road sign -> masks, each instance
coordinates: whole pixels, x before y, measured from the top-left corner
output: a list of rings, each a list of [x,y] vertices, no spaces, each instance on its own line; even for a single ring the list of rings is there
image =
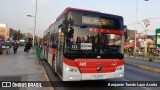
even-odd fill
[[[158,29],[156,29],[156,35],[155,44],[156,46],[160,46],[160,28]]]

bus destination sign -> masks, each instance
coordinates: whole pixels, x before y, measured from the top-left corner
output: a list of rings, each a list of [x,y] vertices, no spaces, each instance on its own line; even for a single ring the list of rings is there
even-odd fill
[[[97,25],[111,26],[114,26],[114,20],[105,18],[92,17],[86,16],[82,16],[82,23],[84,24]]]

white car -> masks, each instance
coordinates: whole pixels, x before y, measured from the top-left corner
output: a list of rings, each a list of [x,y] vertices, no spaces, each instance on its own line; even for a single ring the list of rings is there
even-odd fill
[[[20,40],[18,41],[24,43],[26,41],[24,40]]]

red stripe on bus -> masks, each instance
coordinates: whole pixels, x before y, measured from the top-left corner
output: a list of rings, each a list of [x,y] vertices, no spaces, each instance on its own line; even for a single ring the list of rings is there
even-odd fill
[[[115,61],[117,62],[117,66],[123,65],[124,64],[124,60],[122,59],[123,60],[119,60]]]
[[[122,59],[123,60],[115,59],[78,59],[72,60],[65,58],[64,59],[64,63],[70,66],[77,67],[78,67],[81,73],[104,73],[111,72],[115,72],[115,71],[118,65],[119,66],[124,65],[124,60]],[[97,69],[99,66],[103,68],[99,71],[97,71]],[[82,66],[80,65],[84,65],[85,61],[86,62],[86,66]],[[115,65],[111,65],[113,64],[115,63]],[[101,65],[102,63],[102,67]]]
[[[69,7],[65,9],[56,19],[57,20],[67,12],[70,10],[76,10],[85,11],[93,12],[97,12],[101,13],[99,11],[89,10],[81,9],[77,8],[73,8]]]
[[[103,68],[99,71],[98,72],[96,68],[80,68],[80,72],[83,73],[104,73],[111,72],[115,72],[116,68],[117,67],[106,67],[108,68]]]
[[[100,65],[100,66],[105,67],[109,67],[123,65],[124,64],[124,60],[122,59],[123,60],[115,59],[75,59],[74,61],[76,62],[79,68],[83,68],[88,67],[89,68],[93,68]],[[111,65],[114,64],[116,65]]]
[[[81,73],[101,73],[110,72],[114,72],[116,70],[117,66],[123,65],[124,64],[124,60],[122,59],[123,60],[115,59],[75,59],[75,63],[76,62]],[[101,70],[99,71],[97,71],[97,67],[98,69],[100,66]]]
[[[100,29],[101,33],[105,33],[114,34],[122,34],[123,36],[124,32],[122,30],[118,30],[108,29]],[[89,31],[92,32],[98,32],[98,28],[89,28]]]
[[[70,66],[77,67],[77,65],[75,61],[74,60],[68,59],[64,57],[64,59],[63,59],[65,64],[66,64]]]

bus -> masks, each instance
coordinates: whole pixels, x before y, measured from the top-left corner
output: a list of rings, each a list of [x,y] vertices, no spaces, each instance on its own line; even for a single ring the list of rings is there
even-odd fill
[[[56,18],[56,21],[48,27],[48,28],[44,33],[43,42],[42,53],[44,58],[49,64],[54,72],[58,76],[63,80],[61,81],[71,81],[92,80],[103,80],[115,78],[123,78],[124,76],[124,58],[123,51],[124,49],[123,44],[124,46],[123,17],[121,16],[103,13],[96,11],[87,10],[74,8],[66,8],[62,14]]]

